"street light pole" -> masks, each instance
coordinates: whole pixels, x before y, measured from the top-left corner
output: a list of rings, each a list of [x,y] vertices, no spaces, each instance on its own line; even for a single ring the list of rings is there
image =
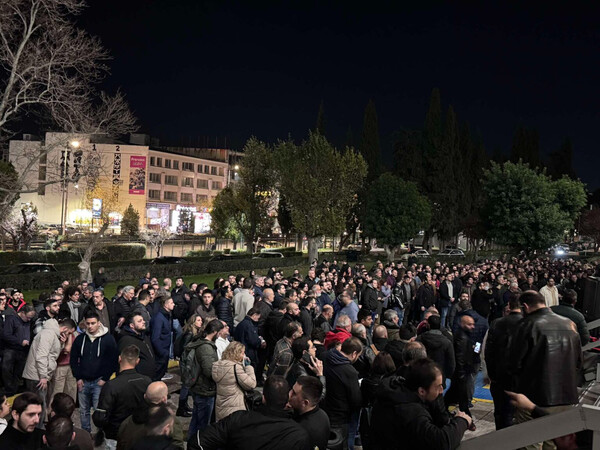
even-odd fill
[[[66,217],[67,212],[68,190],[68,182],[67,178],[68,174],[68,159],[70,155],[70,150],[69,146],[75,149],[79,148],[80,144],[79,141],[73,140],[75,141],[71,141],[63,151],[63,162],[62,185],[61,215],[61,235],[65,235]]]

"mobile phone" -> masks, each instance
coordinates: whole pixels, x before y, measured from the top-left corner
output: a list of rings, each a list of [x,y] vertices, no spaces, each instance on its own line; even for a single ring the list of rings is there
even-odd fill
[[[313,364],[311,357],[311,355],[307,352],[305,352],[302,356],[302,360],[308,364],[311,365]]]
[[[479,342],[477,342],[474,347],[474,352],[478,354],[480,353],[481,349],[481,343]]]

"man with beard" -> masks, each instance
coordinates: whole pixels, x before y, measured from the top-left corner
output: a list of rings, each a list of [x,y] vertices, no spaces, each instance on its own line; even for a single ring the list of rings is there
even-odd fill
[[[151,378],[154,377],[156,369],[156,363],[151,341],[147,331],[147,324],[142,314],[135,310],[128,319],[128,323],[122,328],[121,337],[118,343],[119,353],[128,346],[133,345],[139,349],[139,362],[135,367],[136,371]]]
[[[0,448],[14,450],[37,450],[42,448],[43,442],[43,431],[38,428],[41,419],[42,407],[42,399],[39,395],[29,392],[25,392],[14,399],[11,413],[12,421],[0,436]]]
[[[60,308],[60,299],[58,299],[53,295],[52,297],[44,301],[44,308],[39,314],[38,318],[35,323],[34,334],[35,335],[39,334],[41,331],[45,322],[49,319],[56,319],[58,316]]]

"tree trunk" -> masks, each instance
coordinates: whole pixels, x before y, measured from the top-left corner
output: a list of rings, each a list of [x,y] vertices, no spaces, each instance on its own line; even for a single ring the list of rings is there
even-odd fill
[[[316,258],[318,261],[318,247],[320,238],[318,237],[308,237],[308,256],[309,264],[313,264],[312,263]]]
[[[395,255],[395,253],[396,247],[392,247],[388,245],[384,245],[384,249],[387,257],[387,262],[393,262]]]
[[[479,239],[476,239],[475,241],[474,258],[474,262],[476,262],[478,258],[479,246]]]
[[[97,251],[99,247],[99,240],[108,227],[109,223],[105,222],[99,232],[94,235],[91,239],[89,244],[82,258],[81,262],[78,266],[80,273],[80,281],[87,281],[88,283],[92,282],[91,263],[92,259],[94,255]]]

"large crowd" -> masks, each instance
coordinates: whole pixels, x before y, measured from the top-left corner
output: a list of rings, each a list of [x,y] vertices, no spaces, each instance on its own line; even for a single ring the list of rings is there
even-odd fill
[[[470,412],[478,373],[490,384],[497,430],[566,409],[577,403],[582,370],[582,346],[591,339],[577,301],[583,298],[587,276],[596,275],[597,268],[577,261],[515,258],[467,264],[437,262],[434,266],[374,263],[372,267],[335,261],[314,262],[306,274],[284,272],[273,267],[264,275],[252,272],[215,279],[213,285],[186,283],[184,278],[158,280],[148,272],[136,286],[119,286],[114,297],[104,290],[108,279],[99,270],[91,283],[66,282],[28,304],[19,289],[0,289],[1,376],[3,393],[0,399],[0,449],[94,449],[94,445],[112,449],[183,449],[186,442],[189,449],[332,449],[457,448],[467,430],[477,429]],[[167,381],[174,379],[168,363],[178,360],[180,380],[179,403],[171,410]],[[536,444],[533,448],[554,448],[559,440]],[[78,403],[81,429],[71,419]],[[191,418],[186,435],[182,418]],[[11,409],[6,400],[16,394]]]

